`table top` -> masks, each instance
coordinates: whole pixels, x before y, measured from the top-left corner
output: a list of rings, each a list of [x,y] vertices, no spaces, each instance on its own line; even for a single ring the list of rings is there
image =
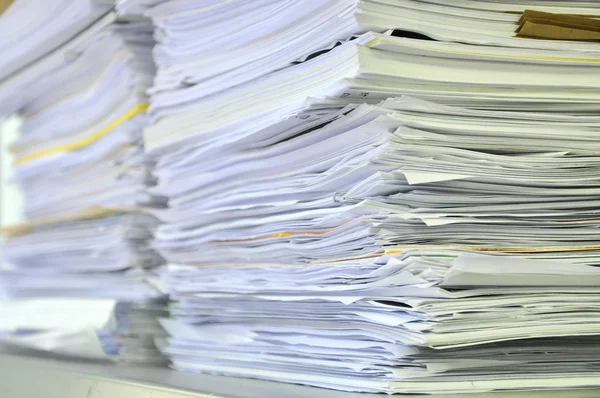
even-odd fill
[[[53,358],[49,356],[18,353],[4,350],[0,355],[0,397],[15,398],[183,398],[351,398],[381,397],[384,395],[348,393],[297,385],[257,380],[177,372],[158,366],[135,366]],[[516,392],[461,395],[464,397],[479,398],[600,398],[600,390],[576,390],[578,391],[534,392]],[[431,397],[434,398],[458,398],[457,394]]]

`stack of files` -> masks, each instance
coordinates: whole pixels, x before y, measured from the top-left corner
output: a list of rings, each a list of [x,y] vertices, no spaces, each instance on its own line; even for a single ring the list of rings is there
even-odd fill
[[[314,105],[291,119],[270,126],[237,141],[221,145],[217,137],[213,144],[196,148],[184,157],[179,151],[162,157],[156,170],[158,184],[151,189],[156,193],[169,196],[169,206],[153,213],[164,222],[157,230],[154,246],[167,260],[177,263],[270,260],[297,263],[361,256],[380,251],[391,245],[455,245],[476,249],[521,251],[573,247],[598,247],[599,144],[600,114],[573,115],[565,113],[548,113],[478,110],[442,105],[408,97],[399,97],[374,105]]]
[[[50,0],[32,6],[33,1],[21,0],[14,2],[0,18],[0,25],[7,34],[0,37],[0,50],[5,57],[3,69],[0,73],[0,114],[5,115],[18,112],[38,95],[37,86],[46,84],[47,76],[61,71],[66,63],[72,62],[81,52],[81,47],[87,45],[97,34],[116,22],[146,21],[145,25],[152,29],[142,15],[148,8],[161,2],[160,0]]]
[[[271,264],[237,265],[174,266],[164,281],[175,302],[171,308],[172,318],[160,321],[171,336],[163,347],[178,370],[252,377],[352,391],[394,393],[460,393],[499,390],[556,389],[595,387],[599,386],[600,300],[600,268],[596,267],[600,252],[558,253],[525,256],[481,254],[451,249],[413,249],[394,254],[300,267]]]
[[[330,95],[345,95],[344,86],[357,94],[376,92],[381,86],[394,87],[406,93],[432,77],[438,80],[427,94],[451,101],[450,95],[506,97],[516,88],[497,83],[505,79],[501,74],[492,87],[473,87],[464,93],[456,87],[456,77],[473,72],[461,70],[462,62],[457,66],[446,57],[476,58],[480,51],[486,52],[488,61],[522,59],[520,63],[550,62],[554,58],[595,58],[599,51],[596,43],[539,40],[514,37],[520,15],[528,6],[542,11],[589,15],[600,15],[598,4],[587,2],[550,2],[528,1],[518,5],[511,2],[468,1],[457,4],[440,0],[285,0],[263,0],[257,1],[230,0],[217,2],[165,1],[145,13],[155,24],[158,44],[154,52],[158,68],[149,113],[155,123],[147,132],[149,150],[202,133],[198,126],[206,125],[206,131],[214,129],[206,119],[215,120],[224,128],[233,124],[225,116],[247,110],[245,116],[252,114],[273,120],[292,113],[306,97],[329,89]],[[345,46],[326,62],[309,63],[289,68],[369,30],[382,33],[390,29],[399,29],[413,37],[433,38],[442,41],[429,43],[433,48],[427,50],[407,39],[403,51],[410,54],[398,57],[393,74],[378,75],[365,86],[362,77],[377,73],[366,66],[385,60],[373,59],[371,50],[350,55],[352,45]],[[556,91],[533,80],[523,80],[528,87],[519,90],[530,101],[551,103]],[[572,110],[598,100],[592,93],[572,93]],[[530,65],[520,65],[525,77],[536,69]],[[450,75],[431,69],[436,66],[457,71]],[[385,45],[375,36],[362,44]],[[250,101],[244,87],[252,87],[256,101]],[[438,57],[435,66],[423,57],[431,54]],[[431,75],[418,75],[426,65]],[[281,70],[269,80],[263,76]],[[276,100],[264,101],[265,96]],[[252,120],[252,127],[260,124]],[[515,76],[512,66],[508,71]]]
[[[161,260],[157,254],[148,248],[148,242],[151,237],[151,232],[157,221],[148,215],[123,213],[92,218],[63,221],[37,226],[21,234],[9,236],[2,248],[3,259],[11,265],[10,269],[1,270],[0,290],[5,297],[15,297],[19,298],[44,296],[118,298],[129,300],[153,296],[154,289],[144,282],[145,270],[154,268]]]
[[[98,313],[87,327],[68,321],[74,314],[61,318],[66,322],[50,325],[33,322],[36,318],[22,318],[24,324],[14,323],[2,340],[6,343],[83,356],[98,357],[97,350],[87,351],[84,343],[103,349],[104,356],[126,361],[155,361],[163,359],[153,343],[154,336],[163,333],[154,316],[164,310],[164,296],[149,283],[156,278],[154,269],[162,264],[162,258],[148,246],[158,221],[144,211],[145,206],[161,207],[165,201],[148,193],[146,188],[155,181],[150,172],[151,164],[143,153],[142,131],[148,120],[146,91],[152,82],[155,72],[151,51],[154,44],[152,24],[148,20],[128,18],[124,20],[114,12],[105,16],[78,37],[10,80],[0,83],[2,87],[22,87],[24,91],[12,94],[22,120],[20,136],[11,148],[15,158],[13,175],[23,194],[23,212],[28,223],[6,230],[8,236],[2,249],[2,257],[9,265],[0,272],[0,292],[7,305],[19,306],[32,300],[52,306],[53,299],[71,300],[82,315],[88,311],[85,304],[90,300],[107,303],[111,315],[108,323],[105,310]],[[70,341],[74,333],[83,336],[74,347]]]
[[[167,0],[116,0],[115,8],[119,15],[123,18],[128,18],[138,19],[143,18],[143,14],[153,7]]]
[[[155,246],[171,264],[162,279],[162,289],[170,294],[172,319],[162,321],[171,337],[162,345],[175,369],[271,379],[355,391],[419,393],[582,387],[598,386],[599,369],[592,353],[600,335],[597,319],[598,266],[598,161],[600,116],[469,110],[403,97],[374,105],[351,105],[314,120],[301,116],[286,131],[292,138],[245,152],[246,158],[218,157],[211,164],[217,185],[198,188],[199,199],[185,212],[176,210],[177,201],[159,215],[165,222],[159,229]]]
[[[595,350],[600,334],[596,317],[598,247],[600,91],[600,49],[596,43],[534,40],[514,37],[520,15],[525,9],[593,16],[600,15],[600,6],[594,3],[525,1],[518,5],[494,1],[358,1],[290,2],[259,2],[265,9],[253,13],[236,1],[201,3],[166,1],[147,11],[157,28],[154,54],[158,69],[148,111],[151,123],[144,131],[145,149],[155,162],[153,195],[169,199],[167,208],[150,210],[161,222],[152,245],[170,264],[161,275],[160,289],[172,296],[171,318],[161,321],[171,336],[160,345],[176,369],[279,380],[354,391],[419,393],[590,387],[600,385]],[[231,33],[215,29],[229,20],[241,21]]]
[[[111,0],[47,0],[40,2],[33,0],[16,0],[0,17],[0,23],[3,33],[0,39],[0,51],[3,55],[2,68],[0,72],[0,80],[3,80],[68,42],[74,37],[108,12],[113,5]]]

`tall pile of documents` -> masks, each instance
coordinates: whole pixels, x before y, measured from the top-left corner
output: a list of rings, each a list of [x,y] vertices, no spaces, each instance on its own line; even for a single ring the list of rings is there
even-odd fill
[[[514,37],[524,10],[599,16],[600,5],[587,2],[524,1],[522,5],[497,1],[267,1],[163,2],[146,12],[156,25],[157,46],[154,53],[158,69],[148,112],[152,123],[144,131],[145,147],[156,163],[154,195],[168,198],[168,208],[152,211],[161,221],[153,245],[169,263],[159,286],[172,297],[171,318],[161,320],[170,337],[161,344],[175,369],[278,380],[346,390],[394,393],[472,392],[505,389],[583,388],[600,385],[598,350],[600,335],[599,203],[600,48],[596,42],[552,41]]]
[[[17,109],[22,119],[20,136],[11,149],[15,155],[14,178],[23,191],[26,224],[7,229],[1,256],[10,266],[0,271],[0,292],[5,300],[4,308],[14,309],[2,314],[4,335],[2,342],[65,354],[99,358],[116,358],[127,361],[154,361],[162,357],[154,345],[154,335],[164,333],[155,317],[164,314],[164,299],[162,294],[147,282],[156,278],[154,268],[163,263],[161,258],[149,245],[158,220],[144,212],[144,206],[163,206],[163,201],[146,192],[153,180],[143,148],[142,131],[148,119],[145,113],[148,101],[145,92],[154,80],[155,68],[151,53],[154,42],[152,23],[140,18],[124,18],[105,7],[105,13],[59,47],[19,72],[0,82],[0,109],[7,112]],[[45,27],[40,27],[29,40],[34,42],[48,34]],[[69,1],[69,8],[89,6],[88,1]],[[67,7],[64,1],[50,1],[53,7]],[[16,23],[20,21],[1,18],[0,24]],[[69,20],[59,18],[56,24],[69,24]]]

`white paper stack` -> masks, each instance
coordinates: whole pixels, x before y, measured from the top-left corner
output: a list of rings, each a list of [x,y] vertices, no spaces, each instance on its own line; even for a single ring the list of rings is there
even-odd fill
[[[128,18],[138,19],[143,18],[143,14],[151,8],[165,1],[166,0],[116,0],[115,7],[120,17],[124,18]]]
[[[390,245],[457,245],[474,248],[521,250],[573,247],[597,247],[596,212],[598,188],[596,151],[599,116],[484,111],[445,106],[405,97],[387,100],[381,104],[322,108],[301,113],[295,118],[263,130],[252,136],[261,138],[244,148],[235,144],[195,155],[158,169],[159,184],[154,190],[170,196],[169,208],[155,212],[164,221],[156,235],[155,247],[171,262],[263,261],[268,260],[296,263],[361,256],[380,251]]]
[[[68,221],[40,226],[22,235],[10,237],[3,247],[3,258],[13,266],[9,270],[2,270],[0,284],[2,293],[7,297],[33,297],[48,296],[118,298],[130,301],[156,296],[155,290],[143,281],[147,273],[142,270],[153,268],[160,263],[161,258],[147,247],[152,232],[157,220],[145,215],[124,213],[99,218]]]
[[[345,390],[394,393],[465,392],[592,387],[600,385],[597,357],[599,272],[598,219],[600,100],[600,48],[597,43],[548,41],[512,37],[524,9],[600,16],[600,5],[588,2],[412,1],[265,1],[257,2],[165,2],[147,11],[157,27],[155,57],[158,69],[149,110],[152,123],[144,132],[145,148],[156,161],[157,184],[150,192],[168,198],[168,208],[152,211],[162,222],[153,245],[169,263],[160,285],[173,299],[171,318],[161,321],[171,336],[162,345],[175,369],[278,380]]]
[[[154,52],[158,69],[149,112],[155,124],[147,129],[145,136],[149,150],[174,149],[182,142],[197,144],[210,138],[216,139],[227,133],[249,133],[283,119],[302,108],[307,97],[319,95],[354,95],[358,98],[376,94],[384,86],[388,92],[414,93],[447,103],[480,104],[479,98],[494,99],[488,105],[500,108],[526,106],[530,109],[550,109],[557,106],[557,87],[550,85],[556,73],[560,73],[568,90],[569,107],[563,97],[559,109],[594,109],[590,103],[597,105],[597,97],[562,73],[562,63],[594,59],[599,51],[596,43],[574,42],[551,42],[513,37],[521,11],[528,6],[483,1],[462,3],[460,7],[450,6],[441,1],[305,0],[245,2],[233,1],[203,3],[167,1],[148,11],[156,26],[157,47]],[[292,64],[297,63],[369,29],[381,33],[389,29],[401,29],[431,36],[443,42],[405,39],[398,55],[375,50],[387,45],[384,39],[375,35],[363,37],[358,49],[356,43],[345,45],[329,54],[291,68]],[[543,10],[595,16],[599,9],[594,3],[568,2],[568,6],[551,6],[556,2],[529,1],[530,6]],[[497,63],[498,60],[513,61],[519,65],[520,74],[514,74],[514,62]],[[474,58],[482,58],[482,63],[464,62]]]
[[[148,101],[145,93],[156,73],[151,53],[154,42],[152,24],[142,19],[123,18],[114,11],[105,15],[78,36],[22,71],[0,83],[0,107],[5,113],[17,108],[23,121],[19,138],[12,147],[15,156],[14,175],[23,192],[23,207],[28,224],[8,229],[1,256],[11,267],[0,271],[0,291],[7,307],[30,308],[30,300],[36,303],[36,311],[52,313],[56,299],[71,303],[75,309],[54,312],[64,315],[50,327],[41,320],[39,324],[27,315],[11,324],[2,342],[85,357],[107,357],[127,361],[161,361],[152,339],[162,332],[154,316],[164,310],[164,296],[149,284],[163,259],[148,246],[158,220],[144,212],[144,206],[163,206],[163,201],[146,192],[148,185],[153,184],[141,137],[148,119],[145,113]],[[88,311],[95,315],[89,324],[82,325],[68,320]],[[109,320],[104,310],[96,312],[86,306],[91,301],[112,313]],[[47,33],[41,28],[35,35],[38,39]]]
[[[3,31],[0,41],[0,51],[3,55],[2,68],[0,72],[0,80],[3,80],[68,42],[75,36],[108,12],[113,5],[111,0],[48,0],[41,2],[33,0],[16,0],[0,17],[0,21]]]
[[[598,356],[600,269],[589,265],[598,263],[598,252],[559,253],[536,256],[487,255],[447,249],[415,249],[392,255],[299,267],[270,264],[239,265],[173,266],[165,279],[166,287],[177,301],[171,308],[172,318],[161,321],[171,336],[164,349],[179,370],[233,375],[307,384],[343,390],[394,393],[451,393],[522,389],[582,388],[598,385]]]

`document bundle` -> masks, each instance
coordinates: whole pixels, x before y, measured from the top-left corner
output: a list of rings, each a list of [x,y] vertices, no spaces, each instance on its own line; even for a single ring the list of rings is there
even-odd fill
[[[559,253],[540,255],[487,255],[452,249],[413,249],[374,258],[354,259],[302,267],[277,264],[205,265],[200,271],[197,266],[179,266],[166,277],[167,288],[177,300],[171,309],[172,318],[161,321],[171,336],[164,350],[171,358],[176,369],[270,379],[352,391],[399,393],[456,393],[511,389],[579,388],[598,385],[598,306],[600,270],[587,264],[597,264],[597,252],[583,252],[569,257]]]
[[[149,126],[144,129],[145,148],[155,164],[156,184],[148,191],[169,201],[167,207],[150,210],[161,221],[152,245],[169,263],[158,284],[172,298],[171,317],[160,320],[170,336],[159,343],[175,369],[276,380],[353,391],[396,393],[442,393],[599,387],[597,350],[600,333],[597,300],[600,288],[598,212],[599,208],[600,48],[597,42],[515,38],[521,14],[527,9],[592,17],[600,15],[600,5],[588,2],[496,1],[377,0],[351,1],[229,1],[213,2],[164,1],[146,11],[155,24],[157,77],[150,91]]]
[[[111,0],[48,0],[41,2],[33,0],[17,0],[2,15],[2,35],[0,39],[0,50],[3,55],[2,69],[0,73],[0,79],[5,79],[9,76],[18,72],[69,41],[80,32],[109,11],[112,6]]]
[[[153,361],[161,359],[152,339],[163,331],[155,318],[164,312],[164,296],[148,283],[156,277],[154,269],[162,263],[162,258],[150,248],[150,242],[158,221],[144,211],[144,206],[163,206],[163,200],[148,193],[147,186],[153,182],[141,137],[148,119],[145,113],[148,101],[145,92],[152,82],[156,70],[151,56],[153,27],[147,20],[122,17],[113,11],[102,15],[82,32],[32,65],[0,82],[0,107],[5,113],[17,109],[22,119],[20,136],[11,149],[14,154],[14,179],[23,192],[23,209],[27,224],[7,229],[1,257],[9,266],[0,271],[0,292],[4,308],[15,306],[2,328],[5,332],[1,341],[11,344],[84,357],[109,357],[129,361]],[[39,26],[28,40],[36,41],[47,35],[45,28]],[[7,16],[0,19],[0,24],[19,23]],[[76,1],[70,7],[86,6],[87,1]],[[70,21],[58,17],[56,24],[66,25]],[[62,10],[64,1],[50,2]]]

